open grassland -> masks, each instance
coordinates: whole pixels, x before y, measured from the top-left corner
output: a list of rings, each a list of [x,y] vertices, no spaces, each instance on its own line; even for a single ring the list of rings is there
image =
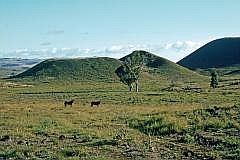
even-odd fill
[[[220,87],[213,90],[208,87],[208,81],[204,80],[201,82],[175,82],[151,80],[140,82],[140,93],[131,93],[127,92],[128,88],[119,83],[95,82],[76,82],[71,81],[67,82],[41,81],[20,81],[0,80],[0,159],[205,159],[240,159],[240,101],[239,76],[233,77],[225,77],[220,80]],[[73,106],[64,107],[63,101],[75,99]],[[101,100],[100,107],[91,107],[90,104],[94,100]]]

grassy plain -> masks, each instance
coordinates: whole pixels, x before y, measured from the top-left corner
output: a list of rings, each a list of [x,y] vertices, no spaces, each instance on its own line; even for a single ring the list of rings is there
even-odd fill
[[[120,83],[114,82],[111,83],[103,82],[51,81],[36,81],[0,80],[0,159],[121,159],[240,159],[240,142],[239,138],[240,134],[240,87],[240,76],[223,77],[220,81],[219,88],[213,89],[208,88],[208,80],[171,83],[167,81],[148,80],[140,83],[140,93],[128,92],[128,88]],[[63,101],[75,99],[73,107],[68,106],[64,108]],[[101,100],[101,105],[98,107],[90,107],[90,102],[94,100]]]

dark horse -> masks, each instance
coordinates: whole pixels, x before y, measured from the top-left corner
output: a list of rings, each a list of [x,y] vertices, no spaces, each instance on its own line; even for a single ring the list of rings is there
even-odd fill
[[[69,105],[72,107],[72,105],[74,101],[75,100],[70,100],[72,101],[65,101],[64,104],[65,108],[68,104]]]
[[[99,106],[100,105],[100,101],[92,101],[91,103],[91,107],[95,106],[93,105]]]

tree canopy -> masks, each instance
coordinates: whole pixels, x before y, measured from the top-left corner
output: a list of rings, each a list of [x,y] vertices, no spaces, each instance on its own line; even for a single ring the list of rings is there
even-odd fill
[[[212,71],[211,74],[210,87],[215,88],[217,87],[218,83],[218,75],[216,71]]]
[[[136,85],[136,92],[138,92],[138,81],[143,68],[143,59],[140,53],[136,52],[135,53],[125,59],[123,63],[115,72],[120,79],[121,82],[129,86],[129,90],[132,91],[133,84],[135,83]]]

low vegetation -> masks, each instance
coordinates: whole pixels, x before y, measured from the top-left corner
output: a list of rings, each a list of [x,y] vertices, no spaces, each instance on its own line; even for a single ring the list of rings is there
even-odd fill
[[[141,80],[141,89],[139,93],[128,92],[124,84],[112,82],[62,82],[50,81],[47,83],[39,81],[33,81],[1,80],[1,88],[0,92],[1,102],[0,114],[1,120],[0,131],[0,157],[3,159],[114,159],[217,159],[239,159],[240,154],[239,149],[239,134],[240,126],[239,117],[240,105],[237,103],[239,98],[239,84],[233,84],[231,80],[239,78],[237,77],[219,81],[219,87],[212,89],[209,88],[209,81],[182,83],[178,82],[173,84],[165,80],[155,81],[150,81]],[[64,100],[75,100],[72,107],[68,106],[64,107]],[[97,100],[101,100],[99,107],[91,107],[91,102]],[[11,82],[17,85],[4,85]]]
[[[139,92],[128,92],[127,86],[121,83],[114,72],[122,63],[113,59],[103,58],[97,58],[92,61],[88,59],[78,59],[75,66],[75,60],[70,60],[72,66],[63,70],[62,78],[58,79],[59,74],[50,78],[50,71],[61,71],[67,62],[63,60],[48,60],[12,79],[0,79],[0,159],[94,159],[98,160],[113,159],[228,159],[240,159],[240,143],[239,138],[240,122],[239,85],[240,75],[220,75],[218,85],[214,88],[210,88],[210,81],[211,77],[203,76],[175,64],[169,61],[150,54],[143,54],[150,59],[144,61],[144,69],[139,79]],[[73,77],[69,77],[69,73],[74,67],[79,67]],[[81,70],[80,60],[89,70]],[[112,61],[113,65],[109,67],[104,61]],[[98,77],[100,70],[102,74],[100,80]],[[95,105],[91,106],[92,102],[100,102]],[[97,70],[94,65],[101,67]],[[106,73],[106,69],[112,70]],[[59,67],[54,64],[61,64]]]

